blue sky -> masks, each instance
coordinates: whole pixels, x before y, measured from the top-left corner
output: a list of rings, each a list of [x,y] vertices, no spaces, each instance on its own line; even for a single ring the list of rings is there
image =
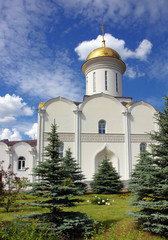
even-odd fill
[[[46,101],[54,97],[60,96],[68,98],[75,101],[81,101],[85,92],[85,78],[81,70],[81,66],[85,60],[90,51],[101,46],[101,31],[102,23],[105,23],[105,34],[106,46],[113,48],[118,52],[126,64],[127,70],[123,77],[123,96],[130,97],[138,101],[142,100],[150,103],[155,107],[161,110],[164,104],[162,97],[168,94],[168,14],[168,0],[162,0],[85,0],[6,0],[0,2],[0,119],[0,139],[7,138],[11,140],[26,139],[30,139],[36,137],[37,118],[37,109],[40,102]]]

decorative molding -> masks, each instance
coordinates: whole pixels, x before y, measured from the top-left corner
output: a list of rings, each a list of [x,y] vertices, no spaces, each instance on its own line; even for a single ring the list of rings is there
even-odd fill
[[[131,134],[131,142],[134,143],[139,143],[143,142],[150,143],[154,142],[150,137],[150,135],[148,134]]]
[[[125,142],[125,135],[123,134],[106,134],[90,133],[82,133],[81,136],[81,142],[116,142],[120,143],[121,142]]]
[[[60,141],[65,142],[75,142],[75,134],[73,133],[58,133]],[[45,132],[44,135],[44,141],[47,142],[48,133]]]

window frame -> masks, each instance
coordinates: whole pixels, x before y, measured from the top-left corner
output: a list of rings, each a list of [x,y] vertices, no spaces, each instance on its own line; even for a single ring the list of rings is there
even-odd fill
[[[118,85],[118,74],[116,72],[116,92],[118,93],[119,92]]]
[[[64,144],[65,143],[61,142],[59,144],[58,150],[59,154],[59,158],[63,158],[64,154]]]
[[[96,92],[96,72],[93,72],[93,92]]]
[[[145,142],[141,142],[143,143],[140,143],[140,152],[142,152],[146,151],[147,144]]]
[[[25,171],[26,169],[25,165],[26,167],[26,158],[22,156],[21,155],[18,159],[17,166],[17,170],[21,171]]]
[[[108,87],[107,76],[108,78],[107,74],[108,74],[106,70],[105,73],[105,90],[108,90]]]
[[[101,134],[106,134],[106,121],[104,120],[100,120],[98,123],[98,133]]]

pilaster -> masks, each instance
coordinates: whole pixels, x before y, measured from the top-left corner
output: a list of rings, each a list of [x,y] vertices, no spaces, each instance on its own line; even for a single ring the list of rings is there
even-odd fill
[[[81,127],[81,112],[82,112],[79,108],[79,107],[78,105],[75,111],[74,109],[75,116],[76,114],[75,127],[75,156],[76,160],[80,167],[81,167],[81,143],[80,139]]]
[[[131,114],[127,108],[125,112],[123,112],[123,113],[125,117],[125,150],[126,156],[125,173],[125,180],[126,180],[130,179],[132,168],[132,160],[131,143],[131,135],[130,122],[130,118]]]

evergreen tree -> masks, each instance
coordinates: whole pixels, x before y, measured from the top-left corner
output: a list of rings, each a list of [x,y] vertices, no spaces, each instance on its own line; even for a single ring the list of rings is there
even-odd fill
[[[65,212],[62,208],[70,207],[74,206],[75,203],[81,200],[73,198],[76,193],[76,190],[71,182],[68,182],[63,168],[62,167],[62,158],[59,157],[59,147],[60,143],[57,132],[57,128],[55,122],[51,126],[51,131],[48,138],[48,144],[45,148],[45,161],[39,163],[34,170],[34,174],[38,180],[34,183],[31,184],[32,188],[30,193],[43,198],[42,200],[37,201],[32,205],[50,209],[50,212],[41,214],[35,214],[27,216],[30,218],[37,218],[41,223],[45,224],[49,224],[51,229],[53,225],[56,231],[64,232],[64,233],[72,235],[78,234],[80,235],[86,232],[91,230],[93,225],[93,221],[89,219],[87,215],[82,213],[76,212]]]
[[[62,166],[64,174],[64,177],[67,179],[67,183],[72,184],[70,185],[74,188],[75,192],[76,190],[75,195],[81,195],[85,193],[87,189],[87,185],[84,181],[83,183],[84,178],[85,180],[84,176],[81,171],[76,161],[72,156],[72,152],[68,149],[64,158],[63,157]]]
[[[109,159],[108,159],[106,155],[105,157],[99,166],[98,171],[98,173],[95,173],[93,177],[93,180],[90,185],[91,185],[92,190],[96,193],[105,194],[111,194],[119,192],[123,187],[123,185],[121,181],[120,182],[120,177],[113,166]]]
[[[139,161],[132,174],[129,186],[130,190],[134,193],[134,199],[132,203],[135,206],[140,209],[138,212],[134,212],[133,214],[137,219],[140,225],[144,230],[163,235],[168,236],[168,96],[165,99],[165,108],[163,108],[163,112],[160,112],[157,121],[159,127],[159,131],[154,131],[149,135],[151,135],[151,139],[155,141],[155,144],[151,144],[151,152],[141,153]]]

